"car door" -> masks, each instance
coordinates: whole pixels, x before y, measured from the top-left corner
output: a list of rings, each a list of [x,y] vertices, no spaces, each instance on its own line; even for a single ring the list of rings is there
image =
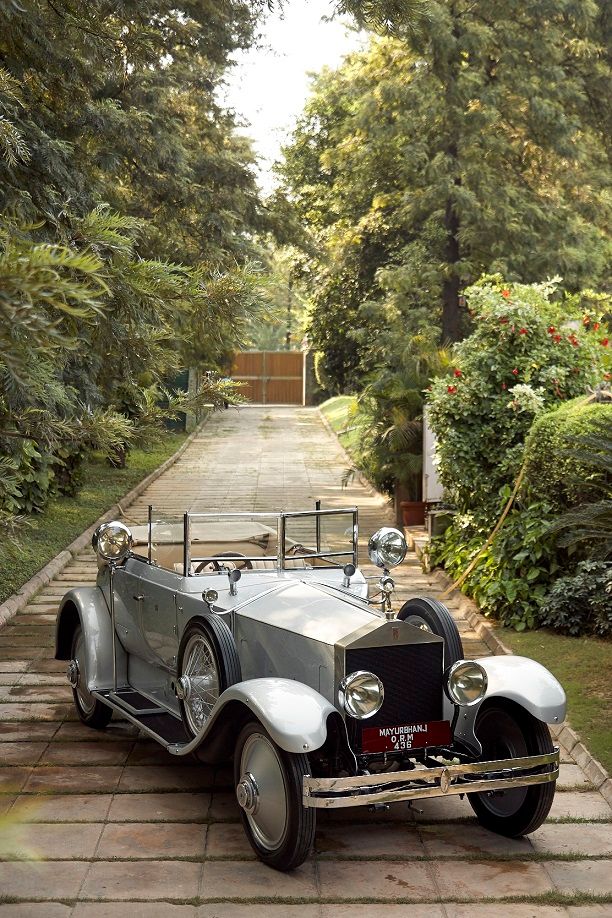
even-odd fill
[[[140,611],[140,627],[146,662],[157,666],[161,665],[166,670],[175,670],[178,647],[176,620],[176,599],[180,577],[176,573],[151,565],[146,571],[146,577],[140,577],[139,601]]]

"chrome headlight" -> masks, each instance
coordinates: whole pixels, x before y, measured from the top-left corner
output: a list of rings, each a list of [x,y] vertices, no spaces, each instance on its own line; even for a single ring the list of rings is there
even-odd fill
[[[383,527],[372,535],[368,543],[368,553],[371,561],[377,566],[383,568],[391,568],[401,563],[406,555],[407,545],[404,535],[397,529],[389,527]]]
[[[339,685],[339,698],[340,706],[344,708],[349,715],[358,719],[366,719],[377,713],[382,705],[384,698],[384,688],[382,682],[375,674],[364,671],[357,671],[345,677]]]
[[[122,562],[132,549],[132,535],[128,527],[117,521],[112,521],[100,525],[93,534],[92,541],[93,548],[104,560],[109,561]]]
[[[456,704],[463,706],[469,706],[477,703],[482,700],[486,692],[488,681],[486,671],[478,662],[459,660],[452,665],[448,671],[446,685],[446,691],[450,699]]]

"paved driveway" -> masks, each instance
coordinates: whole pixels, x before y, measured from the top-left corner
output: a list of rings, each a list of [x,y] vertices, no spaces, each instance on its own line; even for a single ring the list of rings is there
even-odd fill
[[[359,918],[413,916],[428,918],[612,915],[612,810],[567,754],[549,822],[528,839],[512,841],[488,833],[475,824],[469,804],[456,798],[418,803],[421,813],[402,804],[381,815],[358,809],[321,814],[314,856],[290,876],[270,871],[253,858],[244,837],[227,772],[172,758],[125,723],[114,721],[104,733],[89,730],[76,721],[62,663],[52,660],[53,623],[59,598],[74,584],[93,582],[96,564],[87,551],[42,591],[0,634],[0,814],[7,814],[0,828],[0,918],[35,916],[42,918],[231,918]],[[175,464],[127,511],[130,520],[143,521],[148,503],[167,513],[188,508],[262,510],[309,507],[319,497],[327,508],[357,502],[364,537],[389,518],[380,498],[355,482],[343,491],[340,482],[347,461],[314,409],[250,408],[216,415]],[[422,574],[413,556],[400,568],[399,599],[418,592],[439,593],[439,584]],[[488,652],[458,615],[467,655]]]

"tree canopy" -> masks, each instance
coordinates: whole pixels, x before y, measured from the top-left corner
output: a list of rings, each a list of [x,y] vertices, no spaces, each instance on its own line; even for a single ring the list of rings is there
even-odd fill
[[[422,8],[415,28],[386,28],[397,35],[373,39],[365,52],[352,54],[338,70],[320,73],[281,166],[288,195],[315,237],[319,252],[311,261],[311,335],[314,347],[324,353],[326,371],[337,389],[355,387],[371,367],[387,360],[379,334],[394,316],[408,333],[421,332],[424,322],[437,328],[443,340],[459,340],[470,326],[461,291],[483,273],[500,272],[508,279],[528,283],[559,274],[567,291],[607,285],[610,255],[609,134],[602,94],[610,84],[609,15],[604,4],[564,0],[484,2],[432,0]],[[347,4],[377,15],[381,29],[397,4]]]
[[[11,511],[37,509],[67,469],[78,465],[86,448],[101,447],[112,455],[160,423],[164,381],[183,365],[218,366],[241,335],[257,303],[256,233],[269,222],[258,196],[248,142],[235,132],[234,115],[221,107],[217,94],[233,51],[250,44],[263,3],[238,0],[168,3],[163,0],[83,3],[78,0],[25,0],[0,5],[0,450],[0,506]],[[203,392],[207,400],[223,401],[228,392]]]

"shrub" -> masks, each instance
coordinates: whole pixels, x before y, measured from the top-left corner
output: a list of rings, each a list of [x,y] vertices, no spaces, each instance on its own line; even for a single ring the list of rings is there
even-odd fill
[[[612,635],[612,567],[604,562],[590,561],[582,561],[572,575],[563,577],[557,580],[542,604],[540,615],[540,624],[571,635],[590,634],[600,636]]]
[[[501,279],[488,279],[466,290],[466,295],[474,323],[474,332],[454,349],[454,363],[449,376],[434,380],[428,400],[431,424],[438,441],[437,452],[441,482],[461,512],[473,511],[494,523],[501,488],[515,478],[522,463],[524,442],[535,417],[548,407],[584,394],[588,387],[601,382],[605,374],[608,340],[599,323],[583,312],[578,298],[563,303],[553,301],[554,283],[505,286]]]
[[[566,403],[536,418],[525,443],[525,467],[524,494],[531,500],[547,500],[555,510],[561,512],[584,503],[597,495],[604,481],[605,470],[595,468],[587,455],[577,456],[576,449],[582,438],[598,434],[604,426],[612,427],[612,403],[587,402],[583,397]]]
[[[503,624],[520,631],[537,625],[541,601],[550,589],[559,570],[559,565],[555,549],[555,536],[550,532],[551,510],[547,503],[533,503],[529,508],[515,508],[509,514],[502,529],[480,557],[474,569],[464,583],[464,591],[473,597],[485,615],[498,618]],[[433,540],[430,552],[431,562],[443,564],[449,576],[456,578],[462,574],[485,543],[490,529],[476,522],[472,515],[456,515],[451,525],[441,538]],[[505,501],[509,495],[509,489],[503,496]]]

